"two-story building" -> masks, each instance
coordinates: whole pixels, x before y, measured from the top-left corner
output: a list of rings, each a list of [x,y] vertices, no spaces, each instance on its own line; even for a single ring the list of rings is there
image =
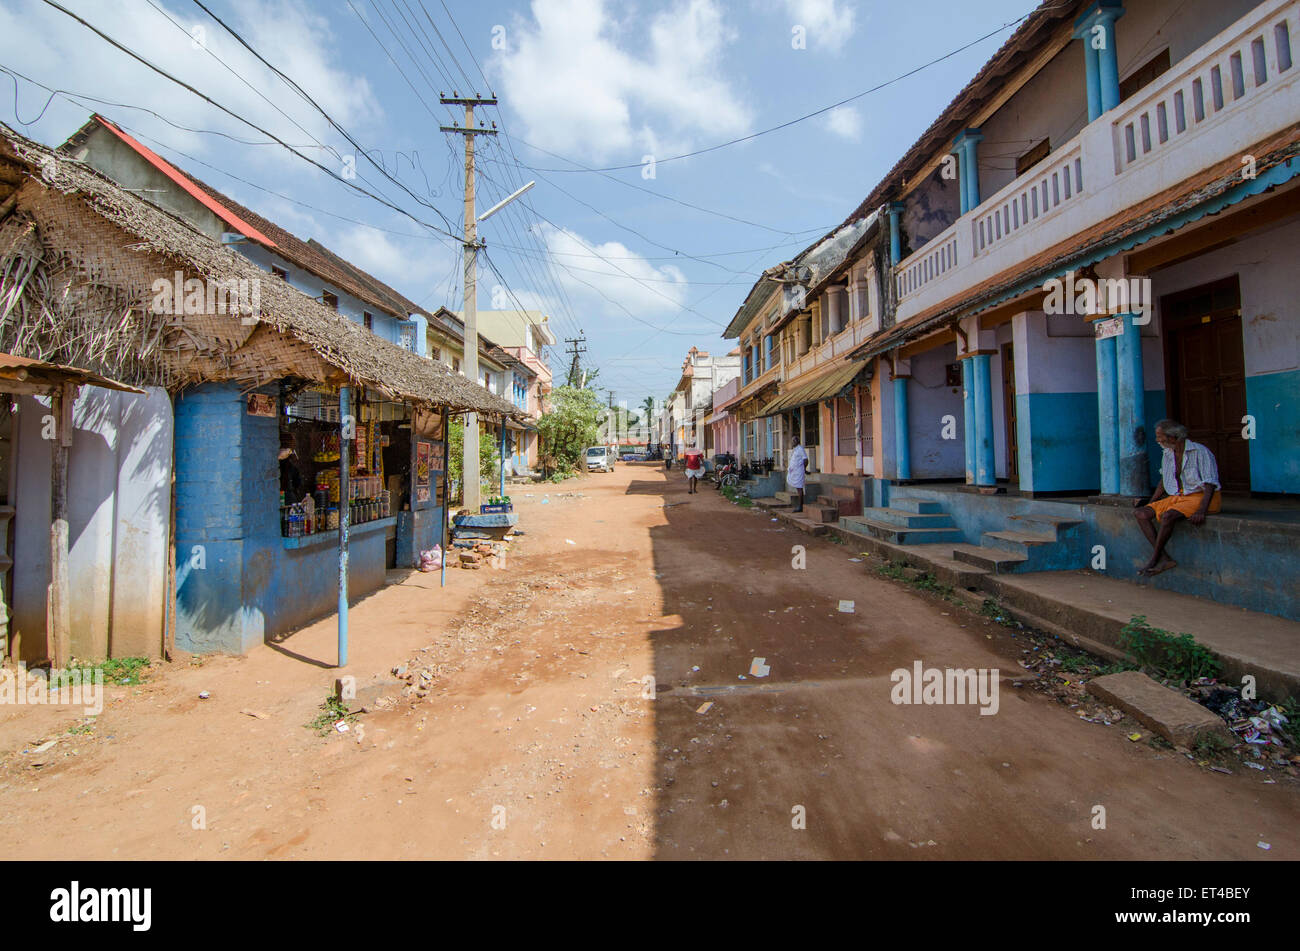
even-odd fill
[[[548,408],[548,397],[552,388],[552,373],[547,360],[547,349],[558,342],[550,328],[548,316],[539,311],[517,310],[479,310],[476,315],[479,335],[493,341],[506,354],[518,361],[508,381],[511,394],[501,393],[509,400],[517,389],[522,393],[520,407],[528,417],[523,421],[509,420],[508,449],[516,473],[534,472],[538,465],[539,449],[536,422]]]
[[[739,377],[741,360],[738,349],[723,355],[714,355],[693,346],[683,361],[682,374],[674,392],[674,396],[680,396],[677,421],[674,431],[679,449],[695,444],[709,457],[714,454],[711,431],[705,422],[712,412],[714,392]]]
[[[1295,61],[1300,9],[1297,0],[1042,3],[839,228],[863,233],[825,281],[794,263],[769,270],[727,330],[754,349],[751,391],[766,384],[765,340],[784,320],[809,322],[814,340],[833,298],[824,291],[842,282],[850,291],[865,277],[869,332],[834,360],[871,395],[859,403],[859,456],[872,508],[855,524],[877,538],[949,545],[956,560],[1000,572],[1091,566],[1115,577],[1129,577],[1150,551],[1132,521],[1131,499],[1148,495],[1161,462],[1152,427],[1161,417],[1179,418],[1216,456],[1225,494],[1224,512],[1178,540],[1179,566],[1151,583],[1296,618],[1295,558],[1282,517],[1269,513],[1260,498],[1294,494],[1300,472],[1300,435],[1292,409],[1300,396],[1300,310],[1294,293],[1300,218],[1300,106]],[[781,282],[806,299],[807,314],[781,317]],[[818,467],[841,466],[839,451],[830,459],[818,433]],[[793,332],[797,360],[807,330]]]

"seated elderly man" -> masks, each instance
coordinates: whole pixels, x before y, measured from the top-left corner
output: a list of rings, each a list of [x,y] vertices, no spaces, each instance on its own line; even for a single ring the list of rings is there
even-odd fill
[[[1221,507],[1220,483],[1215,458],[1206,446],[1189,440],[1187,428],[1174,420],[1164,418],[1156,426],[1156,441],[1162,447],[1161,482],[1148,502],[1135,501],[1139,526],[1154,549],[1150,561],[1138,571],[1139,575],[1150,577],[1175,567],[1176,563],[1166,552],[1166,546],[1176,524],[1185,518],[1194,525],[1203,524],[1206,514],[1219,512]]]

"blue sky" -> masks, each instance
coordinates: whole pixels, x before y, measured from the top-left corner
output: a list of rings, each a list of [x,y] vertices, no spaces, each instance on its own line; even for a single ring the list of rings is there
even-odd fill
[[[1010,33],[1010,29],[838,110],[700,156],[672,158],[762,131],[869,89],[955,50],[1031,11],[1033,0],[940,0],[911,4],[837,0],[686,0],[657,3],[603,0],[523,0],[509,3],[415,0],[203,0],[208,7],[321,105],[392,176],[391,180],[191,0],[61,0],[63,5],[151,61],[338,173],[355,161],[354,184],[385,196],[419,222],[351,189],[232,117],[153,73],[41,0],[0,0],[0,65],[28,78],[0,77],[6,87],[0,120],[49,145],[63,141],[96,109],[195,175],[304,238],[315,238],[427,307],[462,305],[459,243],[420,224],[457,231],[462,220],[462,141],[437,129],[460,119],[438,104],[438,91],[493,90],[502,103],[478,114],[505,134],[480,141],[479,212],[527,180],[538,182],[527,196],[480,226],[488,256],[480,259],[479,306],[541,306],[560,339],[586,333],[587,361],[601,369],[599,384],[632,405],[670,392],[690,345],[716,352],[731,348],[719,337],[761,269],[792,256],[849,213]],[[113,103],[71,102],[29,82]],[[551,360],[558,373],[567,364],[562,342]]]

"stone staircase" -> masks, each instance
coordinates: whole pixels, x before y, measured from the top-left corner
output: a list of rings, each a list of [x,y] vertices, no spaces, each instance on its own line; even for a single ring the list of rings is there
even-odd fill
[[[982,533],[980,546],[960,545],[954,547],[953,557],[957,560],[996,574],[1023,572],[1069,570],[1087,567],[1087,558],[1082,543],[1079,520],[1047,515],[1021,515],[1010,518],[1018,524],[1013,529]]]
[[[888,507],[866,508],[861,515],[840,518],[837,530],[894,544],[916,544],[961,543],[964,539],[950,516],[944,513],[939,503],[917,499],[895,497]]]
[[[808,505],[814,515],[824,524],[834,524],[844,517],[859,516],[862,512],[861,495],[860,490],[851,485],[830,482],[827,484],[813,487],[816,491],[807,493],[807,499],[816,499]]]
[[[1010,517],[1014,525],[1008,529],[982,533],[979,545],[967,544],[960,530],[938,502],[894,495],[888,507],[866,508],[860,516],[840,518],[836,530],[846,534],[898,545],[950,545],[952,560],[992,574],[1064,570],[1087,567],[1087,554],[1083,548],[1079,520],[1057,516],[1030,514]]]

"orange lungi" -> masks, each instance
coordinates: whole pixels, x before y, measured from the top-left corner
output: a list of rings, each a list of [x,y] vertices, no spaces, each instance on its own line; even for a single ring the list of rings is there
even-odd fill
[[[1157,519],[1161,519],[1166,511],[1171,510],[1177,511],[1185,517],[1189,517],[1200,509],[1203,499],[1203,492],[1171,496],[1167,496],[1149,504],[1154,511]],[[1206,513],[1218,513],[1221,508],[1221,492],[1216,489]]]

